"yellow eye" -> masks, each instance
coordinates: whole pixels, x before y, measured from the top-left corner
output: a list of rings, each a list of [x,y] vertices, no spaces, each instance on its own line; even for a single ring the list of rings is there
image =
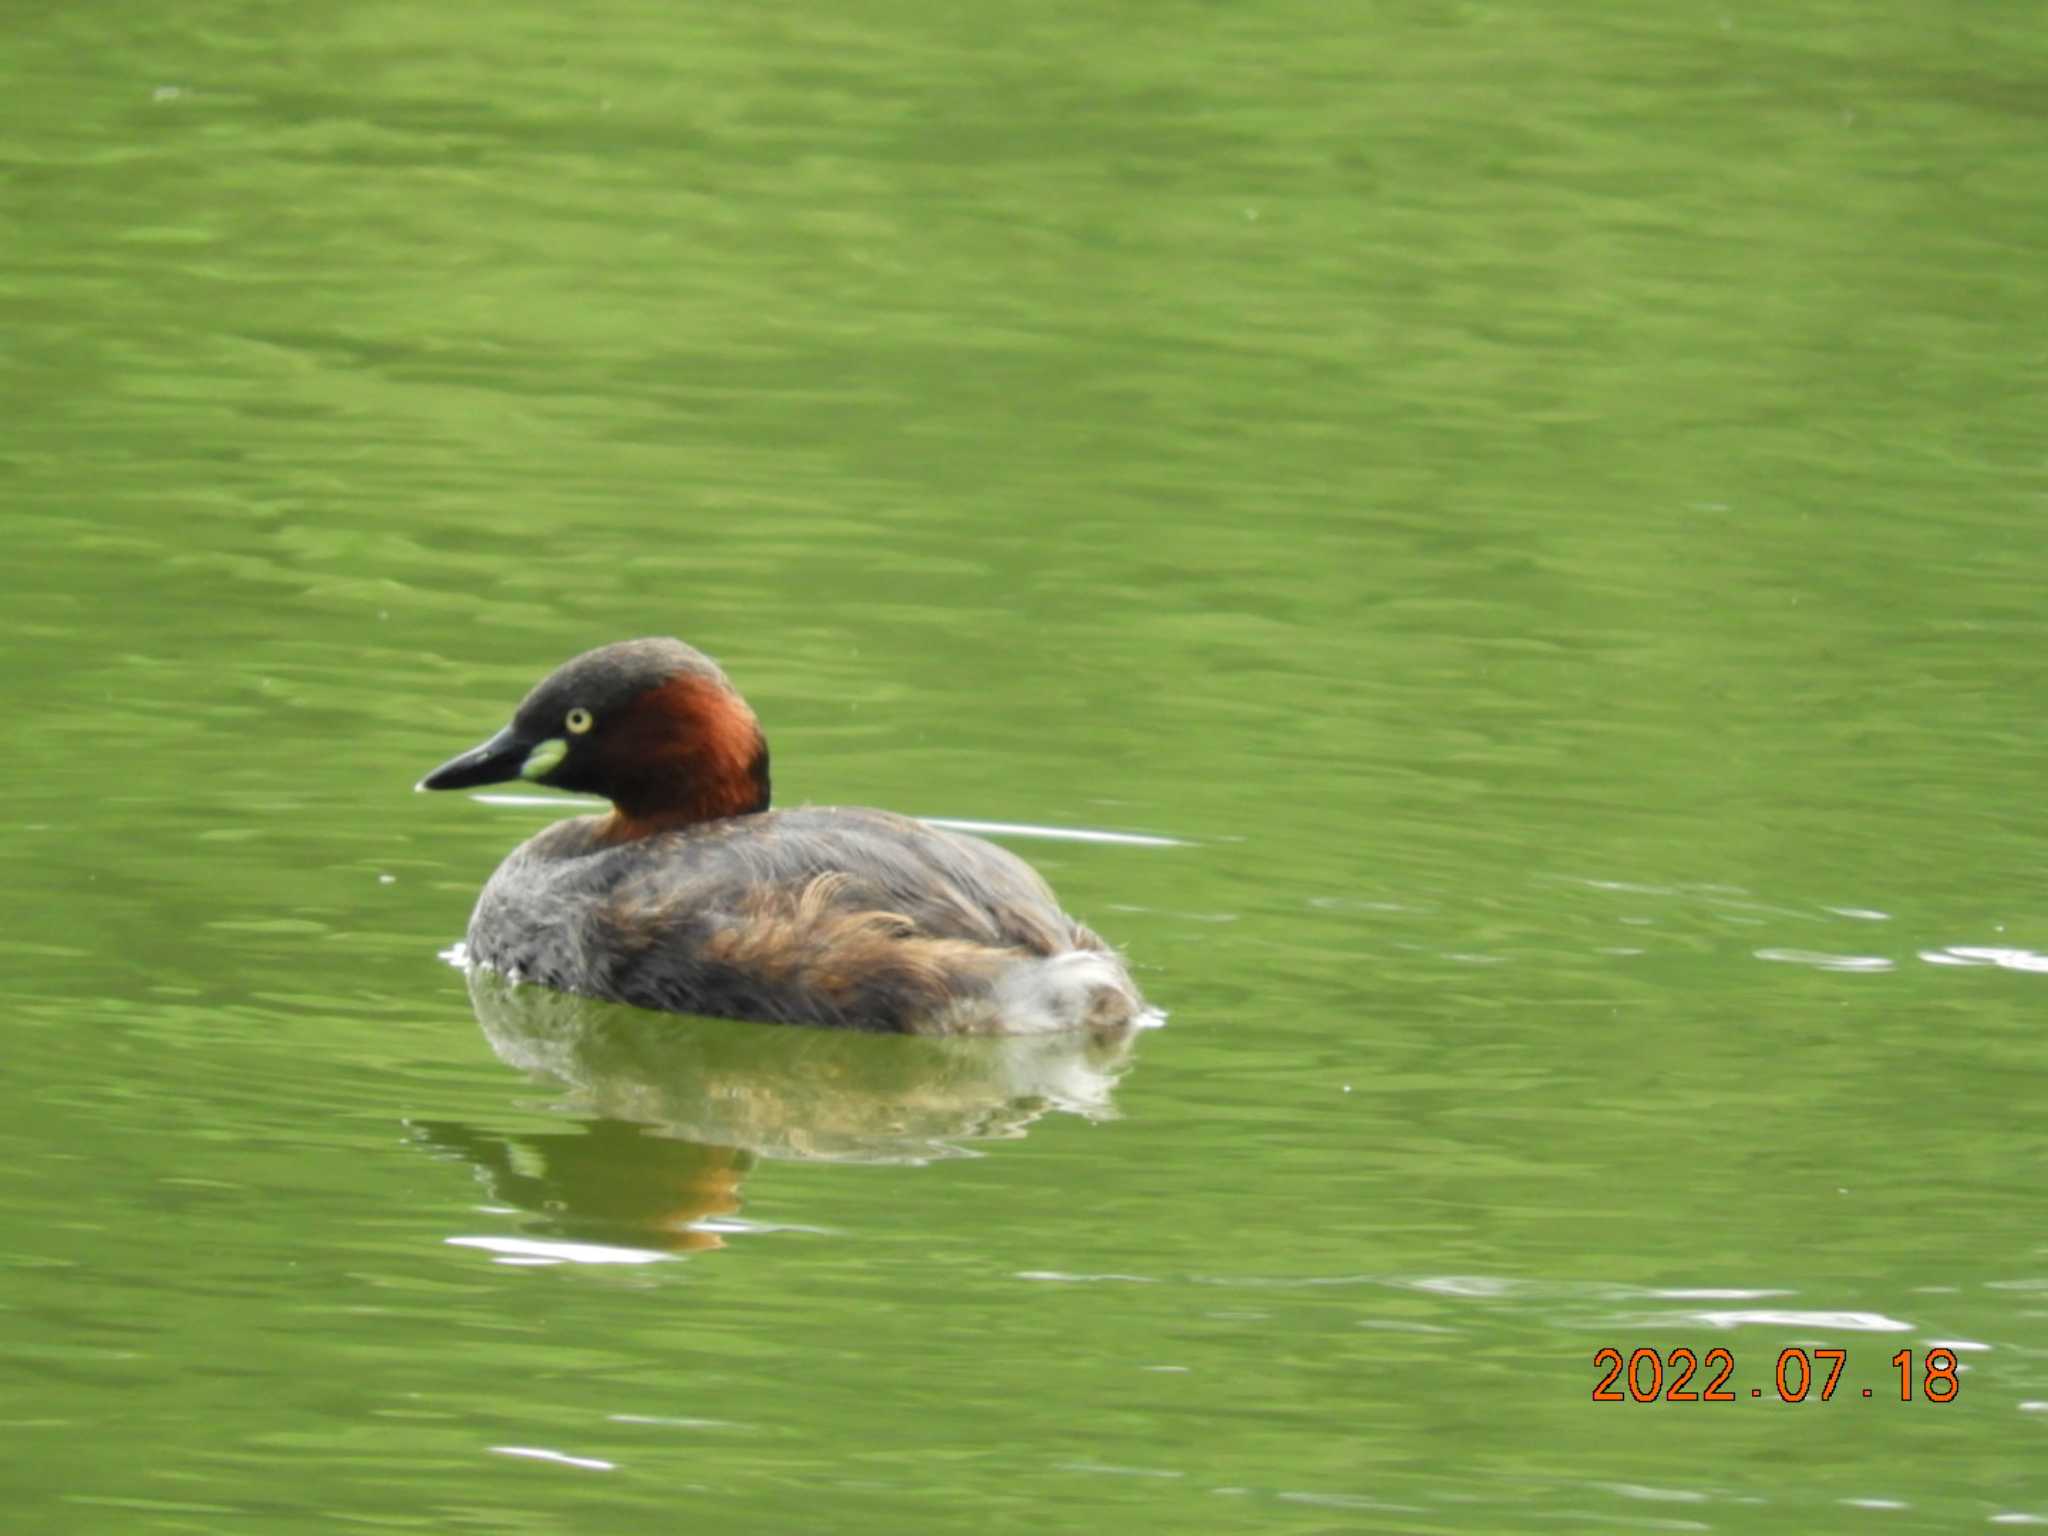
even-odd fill
[[[593,723],[593,717],[587,709],[576,707],[567,712],[565,723],[569,732],[580,735],[589,732]]]

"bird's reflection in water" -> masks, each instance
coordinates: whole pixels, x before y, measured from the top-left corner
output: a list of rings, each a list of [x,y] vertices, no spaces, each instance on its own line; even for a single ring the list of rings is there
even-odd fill
[[[457,1122],[414,1121],[410,1128],[422,1142],[468,1160],[497,1203],[538,1214],[543,1234],[577,1243],[681,1253],[722,1246],[716,1219],[738,1212],[740,1180],[753,1159],[741,1150],[663,1138],[636,1124],[595,1119],[563,1133],[495,1134]]]
[[[485,1035],[500,1058],[568,1091],[559,1107],[582,1121],[574,1132],[505,1135],[451,1122],[414,1122],[420,1140],[470,1162],[498,1202],[540,1215],[548,1236],[681,1253],[721,1245],[721,1233],[746,1229],[737,1217],[742,1178],[761,1159],[913,1163],[970,1154],[965,1142],[1021,1135],[1048,1111],[1110,1118],[1114,1086],[1129,1062],[1135,1028],[1029,1036],[921,1037],[869,1034],[657,1014],[507,982],[489,971],[471,970],[470,995]]]

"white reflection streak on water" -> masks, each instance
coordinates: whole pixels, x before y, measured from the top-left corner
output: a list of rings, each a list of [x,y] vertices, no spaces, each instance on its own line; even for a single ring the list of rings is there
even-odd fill
[[[1895,962],[1885,957],[1845,955],[1791,948],[1767,948],[1754,951],[1756,958],[1767,961],[1806,965],[1826,971],[1865,973],[1886,972],[1895,969]]]
[[[1753,1300],[1795,1294],[1784,1289],[1698,1288],[1676,1288],[1672,1289],[1649,1289],[1638,1294],[1660,1299],[1679,1300]]]
[[[1055,827],[1021,823],[927,816],[918,818],[934,826],[980,834],[1062,841],[1144,847],[1193,847],[1187,840],[1160,835],[1117,832],[1097,829]],[[469,797],[484,805],[594,811],[605,809],[607,802],[578,797],[495,794],[479,794]]]
[[[1471,1276],[1440,1276],[1422,1278],[1399,1283],[1413,1289],[1435,1294],[1472,1298],[1493,1298],[1505,1295],[1516,1286],[1514,1281],[1491,1277]]]
[[[445,1239],[447,1245],[480,1249],[499,1255],[499,1263],[534,1265],[567,1263],[637,1265],[666,1261],[675,1256],[662,1252],[589,1244],[490,1236],[458,1236]]]
[[[1386,1502],[1361,1495],[1282,1490],[1275,1495],[1282,1502],[1333,1509],[1364,1510],[1421,1515],[1429,1512],[1420,1506]]]
[[[1928,964],[1954,966],[1990,966],[2002,969],[2029,972],[2048,972],[2048,956],[2017,948],[1966,946],[1948,946],[1938,950],[1921,950],[1918,957]]]
[[[1594,1484],[1621,1497],[1645,1501],[1662,1502],[1696,1503],[1708,1501],[1709,1495],[1695,1490],[1661,1488],[1638,1484],[1618,1483]]]
[[[1949,945],[1917,950],[1917,958],[1926,964],[1959,967],[1980,966],[2035,973],[2048,973],[2048,955],[2012,946]],[[1665,887],[1627,882],[1566,876],[1561,879],[1592,889],[1622,894],[1668,896],[1705,895],[1716,898],[1715,905],[1726,914],[1735,910],[1811,920],[1817,914],[1741,900],[1729,901],[1721,898],[1746,894],[1734,888],[1704,887]],[[1791,947],[1768,947],[1754,951],[1755,958],[1775,962],[1807,965],[1818,969],[1843,972],[1881,973],[1897,970],[1897,962],[1888,957],[1841,954]],[[1893,915],[1874,908],[1830,905],[1818,909],[1822,915],[1862,922],[1890,922]]]
[[[1157,835],[1112,832],[1103,830],[1053,827],[1024,824],[938,817],[923,817],[926,822],[939,827],[992,835],[1150,847],[1177,847],[1192,846],[1185,840]]]
[[[491,1451],[496,1454],[543,1461],[590,1470],[615,1470],[615,1463],[595,1458],[578,1457],[542,1448],[514,1446],[492,1446]]]
[[[1876,1313],[1811,1311],[1780,1309],[1740,1309],[1693,1312],[1687,1315],[1690,1319],[1711,1327],[1723,1329],[1754,1325],[1759,1326],[1810,1327],[1851,1331],[1884,1332],[1903,1332],[1912,1330],[1912,1324]]]

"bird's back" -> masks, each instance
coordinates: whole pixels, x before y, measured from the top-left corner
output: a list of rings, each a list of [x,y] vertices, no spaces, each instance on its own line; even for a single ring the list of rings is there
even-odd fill
[[[1010,1032],[1126,1023],[1144,1007],[1121,962],[1094,934],[1062,912],[1045,882],[1024,861],[987,842],[878,810],[805,808],[729,818],[618,843],[607,842],[608,819],[590,816],[556,824],[514,851],[486,886],[471,922],[471,957],[498,970],[573,992],[671,1011],[917,1033]]]

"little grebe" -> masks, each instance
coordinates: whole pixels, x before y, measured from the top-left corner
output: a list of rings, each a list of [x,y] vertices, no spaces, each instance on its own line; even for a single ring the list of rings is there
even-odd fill
[[[770,811],[769,753],[755,715],[711,658],[671,638],[614,643],[570,660],[532,689],[503,731],[431,772],[417,787],[443,791],[520,779],[609,798],[613,812],[556,822],[512,851],[484,887],[467,930],[470,962],[562,991],[668,1011],[906,1033],[1001,1033],[1130,1023],[1145,1008],[1121,960],[1095,934],[1063,913],[1045,882],[1019,858],[987,842],[879,810],[817,807]]]

